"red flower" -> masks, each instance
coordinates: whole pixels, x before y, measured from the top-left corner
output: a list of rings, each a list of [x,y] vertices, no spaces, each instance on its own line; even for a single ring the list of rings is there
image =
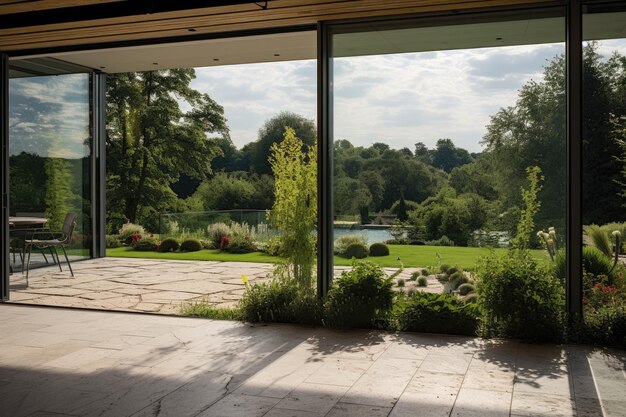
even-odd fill
[[[220,241],[220,243],[219,245],[220,249],[223,249],[229,246],[230,240],[228,236],[223,236]]]

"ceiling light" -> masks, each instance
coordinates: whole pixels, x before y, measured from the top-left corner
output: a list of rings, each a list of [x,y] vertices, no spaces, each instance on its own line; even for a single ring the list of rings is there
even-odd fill
[[[275,53],[274,56],[277,57],[281,55],[279,53]]]
[[[154,62],[151,64],[155,65],[158,65],[158,62]]]
[[[499,41],[503,40],[503,38],[501,37],[496,37],[496,40]]]
[[[217,61],[216,62],[220,60],[219,58],[214,58],[213,61]]]
[[[107,66],[101,66],[98,68],[103,69],[107,68],[105,67]]]
[[[188,28],[188,31],[191,32],[196,32],[196,29],[194,28]]]

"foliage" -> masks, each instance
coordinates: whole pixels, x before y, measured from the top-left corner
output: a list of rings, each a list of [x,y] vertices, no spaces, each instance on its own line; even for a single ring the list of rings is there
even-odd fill
[[[344,252],[339,255],[349,259],[355,258],[356,259],[362,259],[368,257],[368,249],[365,245],[358,243],[352,243],[346,248]]]
[[[131,236],[137,234],[141,235],[145,235],[146,233],[145,229],[142,226],[131,223],[126,223],[120,228],[118,232],[119,240],[127,244],[131,244]]]
[[[397,280],[397,286],[400,287],[404,287],[405,285],[405,280],[401,278]]]
[[[106,235],[105,239],[106,243],[106,248],[117,248],[121,246],[121,244],[120,239],[118,235]]]
[[[587,225],[583,227],[583,231],[589,242],[592,245],[603,253],[610,258],[613,256],[613,244],[612,244],[609,232],[604,228],[597,225]]]
[[[434,246],[455,246],[455,242],[450,239],[445,235],[443,235],[438,239],[430,241],[424,242],[427,244],[425,245]]]
[[[224,237],[230,235],[231,231],[230,227],[226,224],[222,222],[218,222],[216,223],[212,223],[207,226],[207,235],[210,240],[218,247],[220,243]]]
[[[228,130],[222,108],[206,94],[202,94],[189,86],[195,75],[195,69],[183,68],[136,73],[111,74],[107,79],[107,133],[106,137],[107,155],[107,200],[111,211],[122,213],[132,222],[140,219],[144,225],[155,218],[156,213],[172,206],[175,202],[176,196],[171,187],[182,175],[203,180],[211,171],[211,160],[222,151],[207,135],[213,132],[228,140]],[[179,102],[185,102],[189,109],[186,113],[181,110]]]
[[[339,327],[357,327],[364,328],[371,327],[375,318],[385,315],[392,306],[393,296],[392,283],[391,279],[386,277],[382,269],[377,265],[367,262],[357,262],[351,271],[345,271],[333,281],[325,302],[326,319],[328,325]]]
[[[421,275],[426,276],[430,275],[430,271],[429,273],[428,269],[423,268],[420,272],[421,272]]]
[[[607,276],[614,277],[615,273],[613,269],[613,263],[610,258],[605,255],[602,251],[593,246],[585,246],[582,250],[582,262],[583,270],[594,276],[598,276],[602,275]]]
[[[416,271],[411,274],[410,279],[412,281],[416,281],[421,275],[419,271]]]
[[[367,239],[365,235],[361,234],[352,234],[348,235],[343,235],[334,240],[333,250],[336,255],[343,256],[350,245],[356,244],[364,246],[367,246]]]
[[[180,246],[179,242],[176,239],[172,238],[166,238],[160,243],[159,248],[159,252],[174,252],[178,250]]]
[[[253,322],[280,322],[318,325],[322,323],[322,304],[314,294],[309,291],[302,291],[294,280],[274,279],[266,283],[256,283],[252,285],[248,285],[239,306],[243,320]]]
[[[137,251],[156,251],[159,247],[159,241],[153,235],[147,236],[143,236],[139,235],[139,237],[133,240],[131,244],[132,248]],[[137,236],[136,234],[132,236]]]
[[[536,166],[526,168],[528,184],[528,189],[521,188],[521,192],[523,203],[520,219],[517,226],[516,234],[512,240],[511,247],[519,249],[526,249],[530,247],[530,240],[535,230],[535,224],[534,219],[540,208],[541,204],[538,198],[538,193],[541,191],[544,178],[541,174],[541,169]]]
[[[369,248],[369,255],[374,257],[383,256],[388,256],[390,252],[389,253],[389,249],[387,245],[383,243],[373,243]]]
[[[185,239],[180,245],[180,251],[183,252],[194,252],[202,250],[202,243],[197,239]]]
[[[226,173],[222,172],[218,172],[211,178],[201,183],[192,197],[200,201],[203,211],[220,210],[253,209],[270,209],[272,204],[273,180],[269,175],[259,175],[254,173],[236,172]]]
[[[270,163],[275,177],[275,199],[273,207],[269,214],[269,222],[275,229],[280,231],[281,249],[291,268],[291,274],[301,288],[309,291],[312,282],[316,243],[315,238],[311,232],[317,223],[317,149],[315,144],[305,147],[303,141],[296,137],[295,132],[292,128],[286,128],[284,134],[283,142],[272,144],[271,149]]]
[[[468,283],[462,283],[458,288],[459,294],[462,296],[464,296],[471,292],[475,291],[475,287],[472,284]]]
[[[565,302],[564,291],[560,281],[552,272],[549,266],[540,264],[525,250],[512,250],[506,254],[492,254],[480,260],[476,274],[478,285],[478,302],[482,315],[482,334],[504,336],[540,341],[548,341],[559,340],[562,333]]]
[[[394,309],[398,330],[405,331],[457,334],[475,336],[479,318],[479,310],[475,305],[461,302],[454,296],[446,294],[436,294],[417,291],[408,300],[400,302]]]
[[[456,291],[459,287],[461,285],[469,282],[469,280],[465,274],[461,271],[457,271],[450,275],[446,284],[445,289],[448,292]]]
[[[417,285],[420,287],[425,287],[428,285],[428,281],[427,277],[423,276],[422,276],[417,279]]]
[[[601,305],[596,308],[586,309],[585,314],[585,319],[581,333],[578,337],[583,340],[578,341],[585,343],[594,343],[609,346],[615,346],[626,347],[626,304],[611,304],[605,305]]]
[[[185,304],[181,307],[181,314],[186,316],[199,317],[208,319],[223,320],[243,320],[240,310],[236,308],[217,308],[212,304],[200,301],[202,302],[193,302]]]
[[[64,159],[58,158],[47,158],[44,165],[47,178],[45,186],[45,202],[46,206],[45,213],[48,220],[47,226],[54,230],[61,230],[66,214],[77,208],[72,200],[76,197],[81,198],[72,193],[73,178],[70,163]]]
[[[441,264],[439,269],[441,273],[447,273],[448,271],[451,267],[449,265],[445,264]]]
[[[245,222],[240,223],[234,222],[230,226],[230,232],[228,244],[223,245],[222,249],[232,253],[248,253],[256,251],[256,245],[254,244],[255,230]]]

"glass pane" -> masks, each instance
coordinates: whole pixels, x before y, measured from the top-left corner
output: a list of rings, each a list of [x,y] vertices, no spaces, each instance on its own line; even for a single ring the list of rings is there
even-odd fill
[[[626,133],[626,28],[623,23],[626,18],[626,11],[607,12],[590,7],[589,14],[584,15],[583,108],[583,219],[584,228],[583,267],[584,271],[583,292],[584,311],[588,329],[595,330],[590,336],[595,342],[614,345],[624,343],[623,336],[619,336],[619,327],[615,321],[626,316],[626,285],[622,255],[624,251],[623,239],[626,234],[625,190]]]
[[[418,292],[449,293],[461,300],[475,300],[477,262],[492,249],[502,255],[515,243],[525,202],[521,190],[530,188],[529,175],[537,177],[541,188],[537,196],[540,206],[526,230],[523,245],[540,265],[548,267],[551,263],[541,231],[554,230],[553,252],[564,246],[566,170],[564,20],[561,16],[440,26],[407,27],[387,30],[370,27],[364,32],[338,33],[333,36],[333,76],[335,276],[352,267],[353,257],[379,264],[394,281],[394,290],[411,294]]]
[[[13,266],[16,271],[22,267],[19,258],[24,239],[37,229],[58,232],[62,231],[65,218],[70,213],[76,213],[76,224],[70,244],[67,250],[70,260],[90,257],[91,244],[90,191],[90,142],[91,136],[89,82],[90,77],[87,73],[10,79],[9,89],[10,206],[10,215],[14,217],[11,244]],[[48,250],[46,258],[40,251],[34,251],[31,257],[30,268],[52,264],[52,259]],[[44,218],[46,222],[25,221],[24,218]]]

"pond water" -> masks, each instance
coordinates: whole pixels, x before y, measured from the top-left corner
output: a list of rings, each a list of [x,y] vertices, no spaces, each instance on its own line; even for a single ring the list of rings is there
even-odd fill
[[[335,239],[338,237],[345,235],[352,235],[356,234],[365,236],[368,240],[368,244],[379,242],[383,242],[394,238],[392,236],[387,229],[357,229],[339,228],[335,227],[333,230]]]

